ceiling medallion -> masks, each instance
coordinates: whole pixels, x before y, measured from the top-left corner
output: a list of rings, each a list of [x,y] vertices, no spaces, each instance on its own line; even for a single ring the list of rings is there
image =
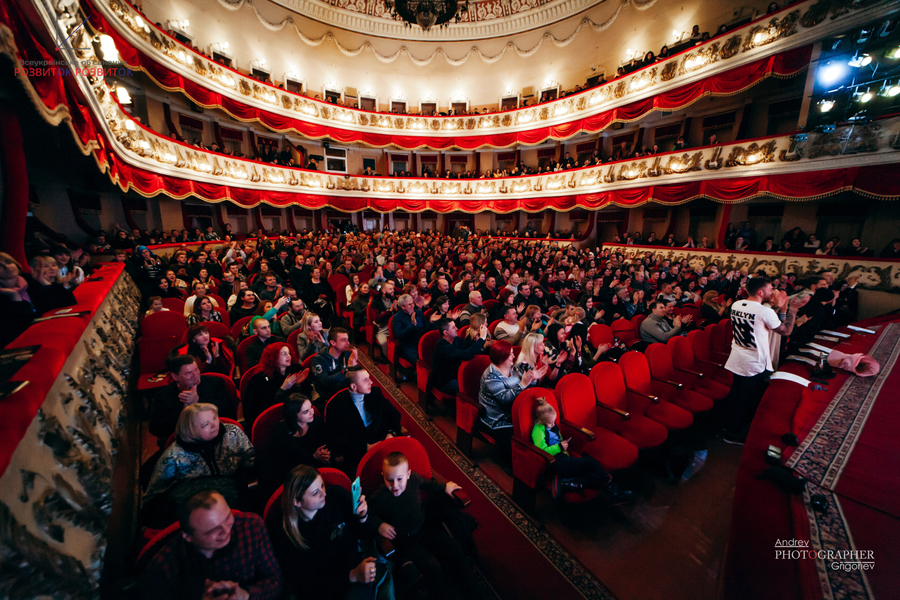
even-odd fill
[[[445,27],[452,21],[458,22],[462,19],[461,11],[468,11],[468,0],[385,0],[385,5],[392,18],[405,21],[407,27],[416,24],[424,31],[428,31],[434,26]]]

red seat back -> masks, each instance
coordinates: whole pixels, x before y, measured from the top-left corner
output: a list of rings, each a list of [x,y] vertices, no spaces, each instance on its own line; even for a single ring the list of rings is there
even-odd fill
[[[633,326],[630,320],[621,317],[612,323],[611,327],[613,334],[625,343],[638,339],[635,335]]]
[[[242,398],[247,395],[249,388],[249,383],[254,375],[262,371],[262,367],[259,365],[254,365],[254,366],[242,372],[240,382],[240,393]]]
[[[336,295],[342,292],[345,285],[349,284],[349,279],[345,275],[341,274],[333,274],[327,278],[327,282]]]
[[[676,380],[672,360],[667,345],[660,343],[652,343],[646,349],[644,353],[646,357],[650,372],[651,378],[666,381],[671,381]]]
[[[253,424],[251,436],[251,442],[257,454],[261,454],[268,449],[270,435],[273,428],[283,418],[283,403],[278,403],[264,410],[257,418]]]
[[[418,354],[419,358],[423,363],[427,369],[431,370],[432,357],[437,344],[441,338],[441,332],[438,330],[433,330],[426,333],[420,338],[418,346]]]
[[[626,385],[622,370],[618,363],[607,362],[599,362],[591,369],[590,378],[593,385],[595,395],[597,400],[609,406],[627,411],[629,410],[629,404],[627,400]]]
[[[232,324],[231,329],[231,335],[237,344],[240,339],[242,327],[251,320],[254,316],[247,316],[249,317],[244,317]]]
[[[590,379],[585,375],[578,373],[573,373],[565,376],[558,382],[555,390],[559,400],[560,416],[582,427],[593,430],[598,425],[595,391]]]
[[[407,458],[411,471],[416,472],[428,481],[432,475],[432,470],[429,458],[423,445],[415,439],[408,437],[394,437],[378,443],[364,455],[357,468],[357,475],[360,479],[363,491],[368,494],[375,490],[383,483],[382,466],[384,458],[391,452],[402,452]]]
[[[672,362],[675,368],[699,372],[705,371],[695,363],[691,342],[688,338],[681,336],[674,336],[668,340],[667,345]]]
[[[225,386],[226,392],[229,398],[233,403],[234,406],[237,406],[239,402],[239,397],[237,389],[232,378],[226,375],[219,373],[204,373],[200,377],[213,378],[221,380]]]
[[[634,316],[631,320],[632,325],[635,336],[637,339],[641,339],[641,334],[640,329],[643,322],[647,317],[647,315],[640,314]]]
[[[695,323],[699,321],[701,316],[700,309],[696,305],[692,304],[687,304],[682,307],[681,314],[683,316],[690,315]]]
[[[236,359],[241,372],[242,373],[248,369],[247,360],[247,350],[253,342],[256,336],[251,336],[241,341],[237,348],[237,354]]]
[[[169,309],[170,312],[175,312],[183,316],[185,305],[185,300],[178,298],[174,298],[168,297],[162,299],[163,307]]]
[[[648,395],[653,395],[649,366],[645,355],[636,351],[628,351],[619,359],[618,363],[621,367],[627,387]]]
[[[166,337],[173,336],[180,337],[187,328],[186,320],[181,310],[176,311],[170,310],[150,314],[143,319],[141,326],[141,334],[143,338]]]
[[[714,325],[711,332],[711,348],[713,352],[726,356],[730,354],[733,335],[732,325],[730,319],[723,319]]]
[[[595,349],[604,344],[614,344],[614,335],[612,330],[608,325],[596,323],[592,325],[588,330],[588,340],[590,345]]]
[[[175,336],[171,335],[164,337],[141,338],[138,343],[138,348],[140,367],[140,373],[144,375],[166,372],[166,357],[171,350],[176,347],[178,342]]]
[[[497,304],[499,301],[495,299],[484,299],[482,305],[483,309],[489,314]]]
[[[460,388],[460,392],[472,400],[477,403],[480,389],[482,375],[491,363],[488,355],[477,355],[472,360],[461,363],[458,373],[458,380]]]
[[[222,320],[222,324],[230,330],[231,323],[230,322],[230,317],[227,311],[223,306],[213,308],[214,310],[220,314]]]
[[[216,338],[220,340],[226,337],[231,337],[231,332],[230,328],[222,323],[211,321],[205,321],[200,323],[207,328],[212,338]],[[187,328],[182,335],[181,342],[183,344],[188,342],[187,337]]]
[[[709,328],[690,331],[686,338],[689,342],[695,359],[711,362],[713,359],[711,354]]]
[[[502,321],[502,319],[498,319],[498,320],[491,322],[489,326],[488,327],[489,331],[493,337],[496,328],[498,324]]]

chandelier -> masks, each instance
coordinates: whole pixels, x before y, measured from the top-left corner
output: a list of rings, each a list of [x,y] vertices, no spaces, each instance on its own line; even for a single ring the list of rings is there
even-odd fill
[[[461,10],[468,10],[468,0],[385,0],[385,5],[392,18],[405,21],[407,27],[416,24],[426,32],[434,26],[445,27],[452,21],[459,23],[461,19]]]

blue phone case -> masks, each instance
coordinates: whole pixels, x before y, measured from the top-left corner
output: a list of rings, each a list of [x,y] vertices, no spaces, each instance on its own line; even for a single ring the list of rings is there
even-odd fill
[[[354,510],[359,506],[361,495],[361,486],[360,479],[357,477],[353,482],[351,487],[353,502]]]

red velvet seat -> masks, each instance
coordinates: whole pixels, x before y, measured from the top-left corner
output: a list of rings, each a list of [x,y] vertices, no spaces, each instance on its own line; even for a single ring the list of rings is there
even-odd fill
[[[597,414],[599,410],[592,385],[588,377],[579,373],[573,373],[563,377],[558,383],[555,391],[559,402],[560,416],[573,425],[591,431],[596,438],[585,443],[582,449],[584,453],[595,458],[608,471],[626,469],[634,464],[638,457],[638,447],[630,441],[603,426]]]
[[[666,427],[644,415],[646,408],[645,403],[630,401],[621,368],[618,364],[609,362],[600,362],[592,368],[590,375],[597,403],[597,422],[635,444],[640,450],[656,447],[664,443],[668,436]]]
[[[486,313],[489,314],[497,304],[498,304],[499,300],[493,299],[483,299],[482,306]]]
[[[733,374],[724,368],[724,362],[721,362],[714,358],[711,348],[710,327],[704,329],[691,331],[687,337],[693,352],[694,360],[702,367],[701,370],[705,372],[710,370],[712,379],[730,388],[733,384]]]
[[[654,394],[658,396],[661,400],[668,401],[694,414],[709,411],[713,406],[713,399],[697,392],[692,389],[692,382],[688,374],[677,372],[674,368],[669,350],[665,344],[654,343],[649,345],[645,352],[651,375]]]
[[[254,365],[254,366],[241,373],[240,384],[240,394],[242,398],[246,396],[248,392],[249,387],[249,383],[253,376],[257,373],[262,372],[262,367],[259,365]]]
[[[168,384],[168,371],[166,367],[166,359],[168,354],[177,344],[177,338],[173,335],[162,337],[141,338],[138,342],[138,350],[140,373],[137,384],[137,391],[143,391],[162,387]]]
[[[604,344],[614,344],[614,335],[612,329],[608,325],[596,323],[589,327],[588,332],[588,344],[595,350],[600,346]]]
[[[407,369],[411,369],[415,366],[399,356],[398,349],[399,344],[396,339],[394,334],[393,321],[396,315],[389,318],[388,327],[388,342],[387,340],[388,359],[390,367],[390,375],[392,379],[396,381],[397,377],[397,370],[398,366]]]
[[[283,403],[278,403],[266,409],[257,417],[252,426],[251,433],[251,442],[258,457],[267,450],[269,445],[269,439],[271,432],[274,427],[283,417]]]
[[[693,423],[692,413],[669,402],[660,399],[654,394],[650,372],[646,357],[640,353],[633,350],[624,354],[619,361],[627,388],[643,411],[646,416],[666,427],[670,431],[686,429]]]
[[[632,317],[631,321],[634,333],[637,340],[641,340],[641,326],[644,321],[648,316],[643,314],[639,314]]]
[[[238,344],[236,355],[237,365],[241,373],[244,373],[249,367],[247,361],[247,352],[250,346],[253,343],[255,335],[245,339]]]
[[[713,359],[725,363],[730,354],[733,337],[732,325],[730,319],[723,319],[712,326],[709,330],[711,341],[710,348],[712,353]]]
[[[230,322],[230,316],[224,306],[224,305],[214,308],[214,310],[220,314],[222,319],[222,324],[226,327],[230,328],[231,323]]]
[[[349,279],[345,275],[341,274],[333,274],[327,278],[327,282],[337,297],[338,293],[343,293],[343,287],[349,284]]]
[[[252,315],[247,317],[243,317],[231,325],[231,335],[236,344],[241,340],[241,333],[243,326],[253,319]]]
[[[494,439],[480,428],[479,424],[482,408],[478,399],[482,375],[491,363],[489,357],[485,355],[477,355],[472,360],[461,363],[458,372],[459,391],[456,398],[456,404],[457,446],[464,455],[471,457],[473,436],[477,435],[492,445],[496,443]]]
[[[635,333],[634,327],[630,320],[621,317],[612,323],[611,328],[614,335],[627,346],[629,347],[641,340]]]
[[[690,340],[681,336],[674,336],[668,340],[667,347],[676,373],[682,382],[686,384],[690,383],[691,389],[717,401],[724,399],[730,391],[730,387],[716,381],[710,377],[706,376],[707,371],[695,360]]]
[[[432,395],[440,402],[450,402],[454,400],[454,396],[433,388],[431,380],[432,370],[432,359],[435,347],[441,338],[441,331],[433,330],[428,332],[420,338],[418,348],[418,358],[416,366],[417,387],[419,394],[419,401],[423,411],[427,414],[429,401]]]
[[[170,312],[174,312],[183,316],[184,312],[185,304],[185,300],[178,298],[174,298],[168,297],[162,299],[162,303],[163,307],[169,309]]]
[[[165,337],[174,336],[178,339],[187,328],[186,319],[181,311],[178,312],[170,310],[150,314],[143,319],[141,326],[141,336],[144,338]]]
[[[534,446],[531,434],[535,424],[534,412],[538,399],[542,397],[553,406],[559,416],[559,407],[553,391],[540,388],[530,388],[519,394],[513,403],[512,410],[513,431],[512,443],[513,499],[528,512],[532,512],[534,508],[536,488],[546,487],[550,484],[551,466],[556,457]],[[592,432],[573,425],[560,417],[557,422],[561,433],[565,438],[570,438],[569,453],[574,456],[579,456],[584,445],[596,439]],[[594,490],[586,490],[584,496],[576,493],[567,493],[563,496],[566,501],[582,502],[595,497],[599,493]]]
[[[497,326],[502,320],[501,318],[490,323],[488,327],[491,336],[494,336],[495,330]]]

